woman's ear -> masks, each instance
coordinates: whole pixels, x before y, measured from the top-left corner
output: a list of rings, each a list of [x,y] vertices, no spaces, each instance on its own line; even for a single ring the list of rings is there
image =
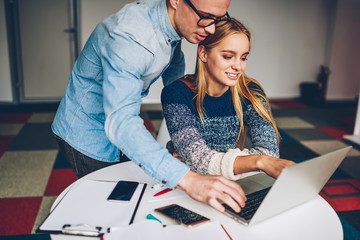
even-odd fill
[[[205,47],[203,45],[199,45],[198,48],[198,54],[201,61],[205,63],[207,62],[207,53]]]

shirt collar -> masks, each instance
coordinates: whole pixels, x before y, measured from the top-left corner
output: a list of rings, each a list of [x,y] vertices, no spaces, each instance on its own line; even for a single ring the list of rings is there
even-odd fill
[[[170,21],[169,16],[167,10],[166,4],[166,0],[161,0],[158,6],[157,7],[157,14],[159,19],[161,31],[163,32],[166,41],[170,44],[171,44],[174,42],[182,41],[181,40],[181,38],[175,30],[172,25]]]

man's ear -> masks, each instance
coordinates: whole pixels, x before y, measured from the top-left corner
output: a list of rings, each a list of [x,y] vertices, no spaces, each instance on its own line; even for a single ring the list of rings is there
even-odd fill
[[[181,0],[167,0],[169,4],[172,8],[176,10],[178,5],[180,1]]]
[[[205,47],[203,45],[199,45],[198,48],[198,53],[199,57],[202,62],[207,62],[207,53]]]

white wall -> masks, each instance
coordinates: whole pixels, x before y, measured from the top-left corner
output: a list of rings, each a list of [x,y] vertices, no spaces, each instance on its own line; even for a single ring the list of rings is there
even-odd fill
[[[253,35],[253,47],[250,55],[246,73],[260,81],[270,98],[291,98],[300,96],[299,83],[306,81],[315,81],[321,65],[326,63],[326,51],[328,15],[328,0],[307,0],[299,1],[277,0],[232,0],[229,10],[230,15],[239,19],[249,28]],[[82,44],[84,45],[89,35],[100,20],[117,11],[124,4],[132,0],[125,1],[107,0],[105,4],[97,0],[86,0],[81,3],[81,24],[82,29],[81,34]],[[194,73],[196,53],[196,46],[183,40],[183,49],[186,59],[186,73]],[[162,86],[161,81],[157,81],[150,89],[150,94],[143,102],[160,102],[159,98]]]
[[[360,0],[340,0],[338,4],[336,15],[336,20],[331,55],[330,70],[333,72],[330,74],[328,86],[327,98],[333,100],[352,99],[359,93],[360,87]]]
[[[299,1],[279,0],[232,0],[229,10],[230,15],[240,20],[252,33],[253,41],[246,72],[250,76],[260,81],[269,98],[294,98],[300,96],[300,82],[315,82],[319,73],[321,65],[329,66],[331,71],[328,90],[327,99],[331,100],[338,99],[344,100],[353,99],[358,95],[360,80],[360,43],[360,1],[356,0],[303,0]],[[187,64],[186,72],[191,74],[194,70],[196,53],[196,47],[184,41],[184,49]]]
[[[229,11],[230,15],[236,17],[241,21],[249,28],[253,35],[253,47],[249,57],[246,73],[250,76],[258,80],[263,86],[269,98],[290,98],[300,96],[299,85],[303,81],[311,82],[315,81],[320,69],[320,65],[325,63],[328,17],[326,4],[329,4],[329,0],[305,0],[299,1],[277,0],[242,0],[240,1],[232,1]]]
[[[246,73],[260,81],[270,98],[292,98],[300,96],[299,83],[306,81],[315,82],[320,69],[320,65],[324,64],[330,67],[331,72],[328,88],[328,99],[354,99],[359,90],[359,44],[360,30],[359,15],[360,4],[358,0],[300,0],[296,1],[280,0],[232,0],[229,10],[230,15],[239,19],[250,29],[253,35],[253,48],[249,57],[248,66]],[[134,0],[83,0],[80,7],[81,11],[81,26],[80,39],[83,46],[97,23],[118,10],[125,4]],[[12,101],[9,69],[8,62],[4,22],[5,18],[2,4],[0,8],[0,59],[0,101]],[[186,59],[186,73],[193,73],[197,47],[184,41],[183,48]],[[151,88],[150,95],[143,101],[148,102],[158,102],[162,86],[161,81],[157,81]]]
[[[4,4],[4,0],[1,0],[0,3],[0,102],[12,102],[13,98],[11,84],[10,66],[9,61],[8,43],[7,39],[5,14]]]

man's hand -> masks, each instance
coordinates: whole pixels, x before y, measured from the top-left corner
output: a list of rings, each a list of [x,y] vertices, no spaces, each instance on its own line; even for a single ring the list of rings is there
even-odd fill
[[[190,170],[180,182],[176,188],[180,189],[184,191],[192,198],[200,202],[206,203],[221,212],[223,212],[225,209],[219,201],[220,200],[224,203],[231,207],[235,212],[240,212],[241,208],[245,206],[246,196],[240,185],[222,176],[206,175],[202,175],[194,172]]]

